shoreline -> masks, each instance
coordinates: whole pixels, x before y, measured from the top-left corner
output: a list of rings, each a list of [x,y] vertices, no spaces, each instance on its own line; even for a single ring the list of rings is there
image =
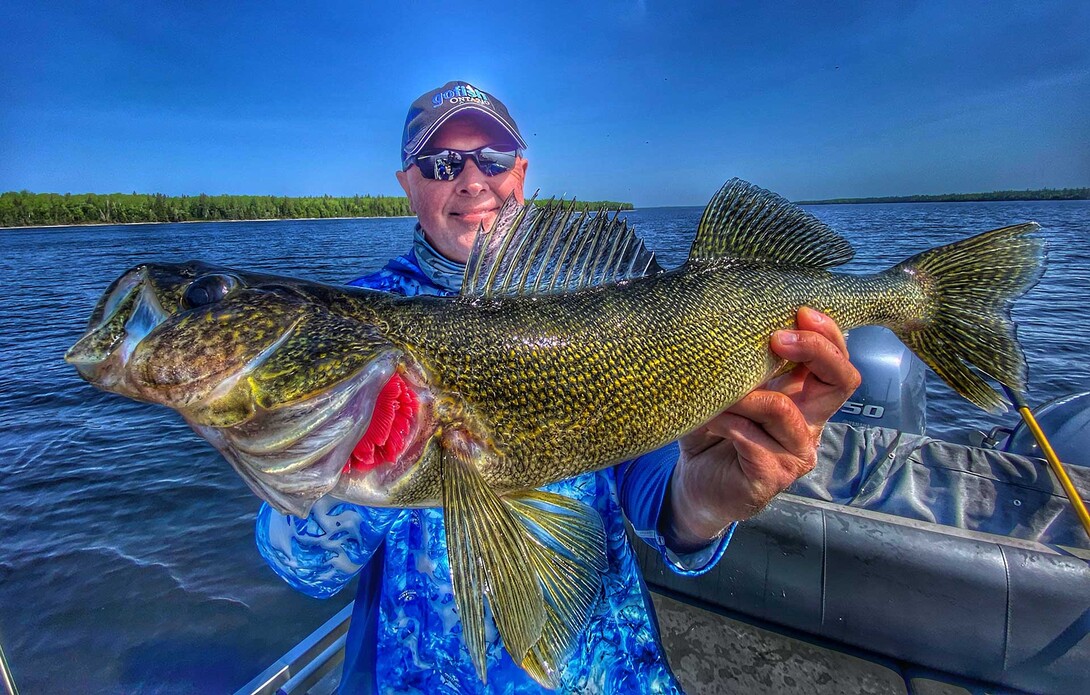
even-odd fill
[[[812,200],[804,201],[792,201],[796,205],[848,205],[871,204],[909,204],[932,203],[999,203],[1022,202],[1077,202],[1090,200],[1090,197],[1058,198],[1038,198],[1028,197],[1020,198],[1016,197],[1000,199],[987,198],[953,199],[936,199],[914,200],[908,199],[898,200],[877,198]]]
[[[103,222],[36,225],[0,226],[0,230],[29,229],[39,229],[76,227],[128,226],[178,224],[209,223],[271,222],[334,220],[391,219],[406,219],[415,218],[415,214],[404,216],[360,216],[338,217],[262,218],[230,220],[192,220],[157,222]]]
[[[71,227],[92,227],[181,224],[262,222],[321,221],[319,220],[415,219],[416,215],[402,216],[359,216],[274,218],[189,220],[169,222],[98,222],[32,225],[0,226],[0,231],[26,229],[49,229]],[[1054,199],[1032,198],[1012,198],[1003,200],[991,199],[947,200],[883,200],[861,199],[836,199],[813,201],[790,201],[795,205],[804,206],[821,205],[913,204],[928,203],[987,203],[1040,202],[1057,203],[1090,201],[1090,198],[1060,198]],[[699,205],[659,206],[634,207],[620,212],[631,212],[643,209],[654,209],[703,207]]]

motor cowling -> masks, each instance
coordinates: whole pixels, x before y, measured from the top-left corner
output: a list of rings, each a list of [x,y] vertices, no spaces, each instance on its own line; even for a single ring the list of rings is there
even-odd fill
[[[860,386],[830,421],[884,427],[917,434],[926,434],[926,408],[925,365],[888,329],[878,326],[865,326],[850,330],[847,341],[851,361],[861,374],[862,381]]]
[[[1059,397],[1033,410],[1035,418],[1061,461],[1066,464],[1090,466],[1090,392],[1085,391]],[[1024,422],[1020,421],[1000,447],[1004,451],[1043,459],[1043,454],[1031,432]]]

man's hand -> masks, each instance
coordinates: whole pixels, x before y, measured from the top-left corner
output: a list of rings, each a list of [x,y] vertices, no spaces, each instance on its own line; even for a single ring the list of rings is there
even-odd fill
[[[764,384],[698,429],[680,439],[681,455],[673,474],[660,527],[674,551],[682,552],[698,549],[720,535],[730,523],[754,516],[776,495],[814,468],[823,425],[856,390],[862,378],[849,360],[845,338],[831,317],[804,307],[797,314],[797,330],[775,332],[770,343],[773,353],[797,365],[789,372]]]

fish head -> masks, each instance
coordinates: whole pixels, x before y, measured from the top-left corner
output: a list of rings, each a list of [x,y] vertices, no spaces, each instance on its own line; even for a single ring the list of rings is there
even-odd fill
[[[65,356],[85,380],[104,390],[174,409],[224,456],[257,494],[282,512],[305,515],[314,501],[335,488],[353,490],[355,503],[385,505],[413,484],[427,459],[427,445],[436,432],[427,379],[375,323],[331,307],[332,287],[272,276],[245,273],[197,262],[182,264],[144,264],[129,270],[109,287],[94,310],[87,331]]]

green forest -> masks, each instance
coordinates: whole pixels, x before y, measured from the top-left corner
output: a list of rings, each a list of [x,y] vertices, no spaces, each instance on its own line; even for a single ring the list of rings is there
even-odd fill
[[[107,224],[235,220],[407,216],[410,212],[407,198],[394,196],[300,197],[229,195],[168,196],[163,194],[59,194],[20,192],[0,193],[0,227],[83,224]],[[580,201],[576,204],[580,208],[632,209],[632,204],[609,201]]]
[[[894,203],[921,202],[971,202],[994,201],[1041,201],[1064,200],[1090,200],[1090,188],[1068,188],[1058,189],[1046,188],[1031,190],[1011,190],[976,193],[876,197],[856,198],[844,198],[820,200],[795,201],[799,204],[815,204]]]

